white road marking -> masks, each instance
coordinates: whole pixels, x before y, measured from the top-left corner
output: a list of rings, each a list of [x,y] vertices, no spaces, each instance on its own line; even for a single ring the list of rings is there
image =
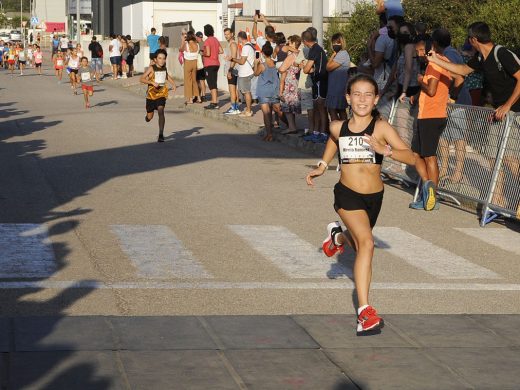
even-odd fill
[[[464,258],[459,256],[428,241],[395,227],[376,227],[373,234],[376,238],[377,247],[381,248],[411,265],[433,276],[443,279],[501,279],[501,277],[494,272],[488,269],[473,263]]]
[[[197,279],[212,278],[211,274],[205,270],[203,266],[197,261],[191,252],[184,247],[182,243],[167,226],[159,225],[112,225],[111,229],[118,237],[122,249],[127,255],[138,270],[138,275],[142,277],[153,279],[179,278],[184,279]]]
[[[50,277],[56,270],[56,265],[54,253],[48,236],[48,232],[46,226],[37,224],[5,224],[0,224],[0,278],[29,278]]]
[[[512,230],[495,228],[454,228],[457,230],[465,234],[497,247],[506,251],[514,253],[520,256],[520,234]]]
[[[0,282],[0,289],[117,289],[130,290],[147,289],[170,290],[228,290],[233,289],[256,290],[262,289],[285,290],[353,290],[354,286],[353,282],[345,279],[339,280],[330,280],[322,282],[221,282],[214,281],[182,282],[166,282],[157,281],[105,283],[98,281],[24,281]],[[376,282],[371,284],[371,290],[414,290],[467,291],[520,291],[520,284],[454,283],[380,283]]]
[[[342,276],[352,277],[352,271],[342,264],[337,262],[335,258],[329,259],[322,253],[320,249],[297,236],[286,228],[281,226],[261,225],[228,225],[229,229],[246,241],[249,245],[267,259],[273,263],[290,278],[322,278],[324,277],[335,278]]]

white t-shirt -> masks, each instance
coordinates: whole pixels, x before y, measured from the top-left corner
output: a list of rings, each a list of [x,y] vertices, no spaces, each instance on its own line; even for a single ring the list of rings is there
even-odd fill
[[[255,59],[255,51],[251,44],[247,44],[243,46],[241,53],[241,57],[247,57],[246,61],[243,65],[237,64],[238,70],[238,77],[248,77],[254,74],[253,68]]]
[[[63,38],[60,38],[60,46],[62,49],[66,49],[68,48],[69,40],[69,39],[65,37],[61,37]]]
[[[114,57],[121,56],[120,47],[120,43],[118,39],[116,38],[111,41],[110,44],[112,46],[112,50],[110,52],[110,57]]]

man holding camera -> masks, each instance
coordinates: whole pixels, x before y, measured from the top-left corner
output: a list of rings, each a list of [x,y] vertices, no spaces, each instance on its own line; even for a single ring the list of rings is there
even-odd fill
[[[255,49],[253,45],[247,41],[247,33],[241,30],[238,34],[238,43],[242,46],[242,50],[238,59],[231,56],[227,56],[226,60],[231,62],[231,64],[238,64],[238,78],[237,83],[238,91],[245,97],[246,109],[239,116],[250,117],[253,115],[252,110],[252,104],[251,83],[254,73]]]

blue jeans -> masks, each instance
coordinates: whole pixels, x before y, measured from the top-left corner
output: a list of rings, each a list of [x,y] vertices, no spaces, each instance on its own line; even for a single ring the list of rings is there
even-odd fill
[[[92,58],[91,63],[91,68],[94,72],[98,72],[102,73],[103,71],[103,62],[102,58]]]

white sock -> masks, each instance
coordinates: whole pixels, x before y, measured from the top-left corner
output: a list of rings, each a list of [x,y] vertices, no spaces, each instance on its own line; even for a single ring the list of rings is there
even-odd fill
[[[370,305],[364,305],[358,308],[358,315],[360,315],[362,311],[368,307]]]
[[[334,244],[337,246],[341,246],[341,245],[338,241],[339,236],[343,234],[341,233],[336,233],[333,238]]]

